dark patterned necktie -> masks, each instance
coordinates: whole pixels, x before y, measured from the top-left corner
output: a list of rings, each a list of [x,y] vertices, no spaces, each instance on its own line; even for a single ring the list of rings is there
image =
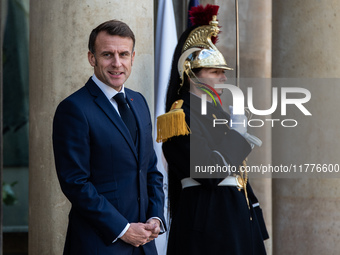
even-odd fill
[[[128,105],[123,93],[118,93],[113,97],[116,102],[117,102],[118,106],[118,109],[122,119],[130,132],[132,138],[135,144],[136,141],[137,131],[137,126],[135,117],[132,111]]]

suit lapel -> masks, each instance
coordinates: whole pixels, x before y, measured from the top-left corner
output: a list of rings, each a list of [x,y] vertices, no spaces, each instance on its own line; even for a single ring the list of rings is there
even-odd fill
[[[107,116],[117,128],[125,139],[135,156],[136,160],[138,160],[136,147],[133,142],[130,134],[129,131],[125,125],[123,121],[107,98],[97,85],[95,84],[91,78],[90,78],[86,85],[86,86],[91,94],[95,97],[94,101],[104,112]]]

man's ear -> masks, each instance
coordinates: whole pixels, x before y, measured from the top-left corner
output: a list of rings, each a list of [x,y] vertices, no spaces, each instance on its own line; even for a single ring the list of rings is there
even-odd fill
[[[96,60],[94,54],[92,52],[88,51],[88,60],[91,66],[94,67],[96,64]]]
[[[133,65],[135,54],[135,50],[132,54],[131,61],[131,67]]]

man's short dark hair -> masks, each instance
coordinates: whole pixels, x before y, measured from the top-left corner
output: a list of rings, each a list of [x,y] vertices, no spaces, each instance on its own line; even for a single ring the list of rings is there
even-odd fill
[[[104,31],[110,35],[115,35],[123,37],[131,38],[133,41],[133,45],[132,52],[134,51],[135,43],[135,38],[134,34],[130,28],[127,24],[121,21],[117,20],[110,20],[101,24],[94,29],[92,31],[90,35],[89,40],[88,47],[90,52],[94,54],[95,52],[95,43],[97,36],[100,32]]]

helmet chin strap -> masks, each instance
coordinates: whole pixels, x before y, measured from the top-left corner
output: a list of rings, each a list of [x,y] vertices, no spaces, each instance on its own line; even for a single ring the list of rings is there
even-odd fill
[[[185,71],[189,78],[193,83],[194,85],[208,94],[212,99],[215,103],[216,106],[216,102],[214,96],[214,95],[218,98],[221,105],[222,105],[222,102],[220,97],[216,90],[211,86],[201,81],[195,74],[192,70],[191,68],[187,68]],[[189,63],[188,63],[189,65],[191,64]]]

